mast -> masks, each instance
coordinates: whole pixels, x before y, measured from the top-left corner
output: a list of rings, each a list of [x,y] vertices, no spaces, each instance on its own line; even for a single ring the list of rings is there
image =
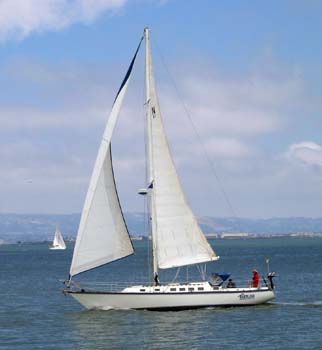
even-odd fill
[[[153,169],[153,165],[152,138],[152,124],[151,117],[152,119],[151,106],[151,95],[150,86],[151,88],[150,80],[153,73],[151,53],[150,50],[149,29],[147,26],[144,30],[144,34],[146,46],[145,70],[146,84],[146,107],[147,129],[147,140],[148,144],[147,147],[148,169],[148,177],[149,199],[150,218],[151,224],[152,244],[153,266],[153,275],[154,277],[158,275],[157,250],[156,242],[157,244],[156,234],[157,230],[156,226],[155,213],[155,204],[153,184],[154,176]]]

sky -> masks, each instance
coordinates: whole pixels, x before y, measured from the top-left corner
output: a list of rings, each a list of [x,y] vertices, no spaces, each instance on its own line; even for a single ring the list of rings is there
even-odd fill
[[[318,1],[280,0],[265,1],[173,0],[0,0],[0,213],[77,213],[81,211],[100,141],[114,98],[146,25],[151,28],[151,43],[161,110],[175,163],[190,205],[197,216],[230,216],[260,218],[293,216],[322,217],[322,45],[322,3]],[[117,186],[124,212],[142,212],[144,205],[136,190],[145,186],[144,133],[144,45],[139,55],[113,140],[113,157]]]

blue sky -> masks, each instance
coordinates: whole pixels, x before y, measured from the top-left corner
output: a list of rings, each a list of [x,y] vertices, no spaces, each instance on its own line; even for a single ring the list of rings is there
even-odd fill
[[[322,216],[322,121],[321,108],[322,48],[320,44],[322,29],[322,4],[318,1],[265,1],[98,0],[1,0],[0,5],[0,197],[0,212],[37,213],[69,213],[81,210],[100,139],[116,92],[146,25],[150,26],[155,69],[161,107],[171,147],[189,201],[196,215],[233,216],[221,190],[226,192],[236,215],[244,217],[304,216]],[[143,129],[144,109],[143,49],[139,57],[116,132],[113,146],[116,177],[123,207],[127,211],[142,211],[143,206],[135,191],[144,185]],[[219,185],[203,153],[204,146],[220,180]],[[184,110],[183,102],[189,112],[203,144],[198,139]],[[178,98],[173,79],[180,94]]]

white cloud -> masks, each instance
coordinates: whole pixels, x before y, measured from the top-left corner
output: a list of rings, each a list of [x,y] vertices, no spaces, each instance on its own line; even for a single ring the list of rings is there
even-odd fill
[[[255,72],[245,76],[233,79],[216,75],[210,71],[207,76],[200,68],[187,67],[182,74],[181,68],[175,67],[177,84],[182,98],[199,132],[208,137],[215,135],[219,137],[233,136],[237,138],[268,134],[284,128],[290,115],[290,110],[296,101],[304,99],[303,82],[291,74],[277,77],[271,77],[263,72],[259,73]],[[162,109],[167,109],[171,114],[171,119],[184,120],[185,113],[174,89],[165,88],[161,96],[164,103]],[[178,122],[174,127],[179,132],[182,128],[182,123]],[[212,70],[208,66],[206,70]],[[215,67],[211,68],[215,73]]]
[[[3,166],[0,172],[0,193],[5,197],[7,192],[18,193],[16,199],[1,209],[14,211],[32,196],[29,211],[80,211],[102,132],[120,80],[126,69],[123,64],[119,66],[69,63],[48,64],[16,60],[0,68],[1,84],[6,95],[1,95],[0,120],[0,160]],[[290,129],[295,123],[309,123],[302,116],[302,110],[320,102],[305,99],[301,83],[291,75],[282,75],[275,79],[258,75],[233,79],[209,75],[200,78],[196,72],[198,68],[186,70],[184,75],[176,74],[176,80],[183,99],[188,108],[200,137],[237,212],[242,215],[261,215],[263,207],[253,208],[256,201],[269,202],[293,192],[304,176],[300,170],[294,180],[294,164],[281,157],[276,157],[285,147],[284,132],[289,140],[291,133]],[[209,195],[216,182],[214,174],[210,172],[200,144],[176,94],[165,82],[156,68],[161,107],[171,148],[188,198],[200,214],[231,215],[224,205],[214,207],[215,212],[211,214],[210,197],[224,201],[220,192]],[[113,141],[113,157],[119,193],[125,210],[141,210],[140,198],[136,194],[136,190],[144,185],[144,143],[142,123],[145,117],[144,107],[143,76],[135,72],[128,91]],[[302,164],[319,163],[314,152],[320,152],[320,145],[293,144],[289,150],[289,158]],[[296,114],[288,107],[294,105],[294,101],[302,101],[301,113]],[[319,188],[320,179],[316,177],[315,188]],[[297,124],[297,138],[301,129]],[[277,131],[279,138],[273,140]],[[303,192],[309,190],[304,185]]]
[[[127,0],[0,0],[0,40],[4,41],[10,38],[23,38],[34,32],[41,32],[49,30],[60,30],[78,22],[85,23],[90,23],[103,13],[107,11],[113,11],[123,7]]]
[[[23,107],[16,107],[0,108],[0,127],[2,131],[13,132],[23,129],[25,131],[49,130],[50,128],[54,133],[54,130],[58,131],[64,129],[72,129],[76,127],[79,129],[84,128],[91,128],[96,127],[98,123],[102,121],[102,116],[106,116],[106,110],[88,106],[87,108],[74,110],[69,107],[65,108],[61,108],[55,111],[48,110],[48,108],[42,108],[41,106],[33,107],[25,106]]]
[[[242,142],[237,139],[231,138],[218,138],[214,139],[210,139],[204,144],[208,154],[215,158],[232,159],[237,158],[241,158],[253,155],[254,151]]]
[[[316,143],[310,141],[302,142],[290,145],[290,146],[286,155],[290,160],[294,161],[303,165],[317,166],[322,167],[322,146]]]

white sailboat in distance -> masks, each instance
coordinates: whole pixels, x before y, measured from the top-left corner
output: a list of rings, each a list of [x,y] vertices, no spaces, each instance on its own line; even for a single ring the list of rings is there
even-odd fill
[[[202,278],[196,282],[160,284],[158,277],[159,270],[171,268],[205,263],[218,260],[219,258],[207,241],[198,224],[186,200],[170,151],[163,124],[155,85],[150,47],[149,29],[145,28],[144,33],[115,99],[103,136],[89,186],[81,218],[68,279],[64,293],[70,295],[88,309],[133,309],[172,310],[218,306],[236,306],[262,304],[273,299],[274,295],[272,284],[268,283],[264,286],[252,287],[251,286],[228,288],[221,284],[209,282]],[[135,252],[128,232],[121,208],[114,179],[111,152],[111,141],[113,132],[129,82],[136,57],[142,42],[145,38],[146,48],[145,67],[146,73],[146,115],[148,147],[147,151],[148,175],[146,189],[140,190],[139,194],[144,194],[148,197],[151,226],[153,265],[153,275],[148,285],[128,285],[118,290],[108,291],[85,289],[78,285],[73,278],[81,273],[128,256]]]
[[[52,250],[64,250],[66,249],[66,245],[63,238],[61,231],[56,227],[53,243],[51,247],[49,248]]]

